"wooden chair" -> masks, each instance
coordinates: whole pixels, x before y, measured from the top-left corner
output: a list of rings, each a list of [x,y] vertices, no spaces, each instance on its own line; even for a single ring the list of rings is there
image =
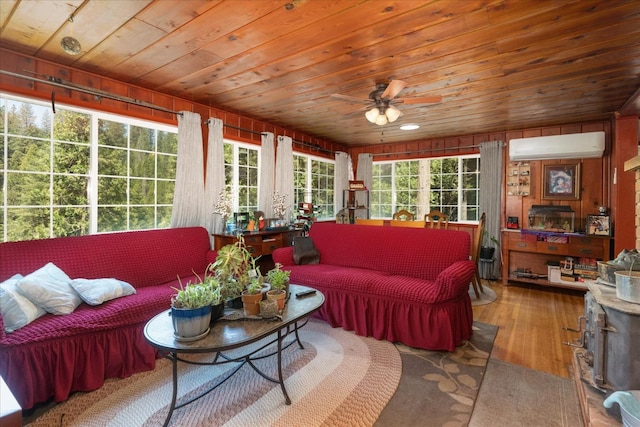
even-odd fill
[[[390,226],[406,227],[419,228],[425,228],[425,223],[424,221],[420,221],[398,220],[390,220],[389,223]]]
[[[355,220],[355,224],[360,225],[371,225],[380,226],[384,225],[384,220],[382,219],[370,219],[356,218]]]
[[[426,214],[424,219],[425,223],[429,224],[431,228],[436,228],[440,229],[441,228],[448,229],[449,220],[449,216],[437,210],[432,210],[427,214]]]
[[[476,264],[476,269],[473,277],[472,278],[472,283],[474,291],[476,298],[479,298],[479,290],[484,293],[484,292],[479,274],[479,257],[483,233],[485,228],[486,218],[486,214],[483,212],[479,221],[478,226],[475,233],[474,238],[473,244],[471,250],[471,257],[472,261]]]
[[[415,220],[415,215],[412,213],[406,210],[401,210],[393,214],[392,219],[394,220],[411,221]]]

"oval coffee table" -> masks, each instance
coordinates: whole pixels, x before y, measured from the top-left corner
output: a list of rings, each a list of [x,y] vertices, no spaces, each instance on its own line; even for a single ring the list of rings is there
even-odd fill
[[[170,309],[158,314],[147,323],[144,329],[145,339],[155,348],[159,350],[162,356],[172,361],[173,392],[170,406],[164,426],[167,426],[175,409],[181,408],[197,400],[220,386],[246,364],[267,380],[280,384],[287,406],[291,401],[285,388],[282,372],[282,350],[297,342],[300,348],[304,348],[299,338],[299,331],[307,322],[309,316],[320,308],[326,299],[322,293],[306,286],[290,285],[288,301],[280,317],[265,319],[216,320],[211,326],[209,333],[203,338],[193,341],[185,341],[175,338]],[[232,363],[238,364],[224,378],[209,389],[188,401],[177,403],[178,371],[178,362],[202,365],[218,365]],[[277,359],[278,379],[271,377],[258,368],[251,360],[262,359],[275,355]],[[239,349],[266,338],[274,334],[274,338],[258,348],[250,348],[243,355],[230,357],[224,353],[230,350]],[[196,353],[216,353],[211,362],[193,362],[179,355]],[[276,343],[277,349],[268,354],[257,354]],[[230,317],[243,311],[225,310],[225,317]],[[315,293],[299,298],[295,295],[305,291],[315,291]],[[284,339],[292,333],[295,338],[285,344]]]

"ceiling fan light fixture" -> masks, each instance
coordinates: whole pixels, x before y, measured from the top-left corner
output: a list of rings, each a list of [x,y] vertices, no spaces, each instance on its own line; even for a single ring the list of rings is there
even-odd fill
[[[390,123],[396,121],[400,116],[402,114],[400,110],[393,106],[390,106],[386,109],[385,114],[387,118]]]
[[[376,121],[380,115],[380,113],[377,107],[374,107],[365,113],[365,116],[368,121],[372,123],[376,123]]]
[[[381,126],[387,124],[388,122],[387,116],[384,114],[380,114],[376,119],[375,124]]]

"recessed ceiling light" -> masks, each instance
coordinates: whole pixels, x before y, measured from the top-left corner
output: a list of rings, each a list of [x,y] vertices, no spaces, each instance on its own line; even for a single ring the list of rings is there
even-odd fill
[[[420,127],[419,125],[410,123],[411,124],[405,124],[400,126],[400,129],[403,130],[414,130],[419,128]]]

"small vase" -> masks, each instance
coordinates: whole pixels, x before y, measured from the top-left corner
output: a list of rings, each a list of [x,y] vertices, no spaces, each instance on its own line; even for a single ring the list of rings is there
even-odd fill
[[[183,338],[189,338],[196,337],[206,332],[209,327],[211,316],[211,305],[194,309],[178,308],[171,307],[171,313],[175,336]]]
[[[277,302],[278,306],[278,310],[282,310],[284,307],[286,297],[287,293],[283,290],[271,290],[267,292],[267,297],[269,300],[273,300]]]
[[[242,295],[242,299],[244,310],[246,316],[254,316],[259,315],[260,311],[260,302],[262,299],[262,294],[261,292],[253,294],[249,294],[245,291]]]

